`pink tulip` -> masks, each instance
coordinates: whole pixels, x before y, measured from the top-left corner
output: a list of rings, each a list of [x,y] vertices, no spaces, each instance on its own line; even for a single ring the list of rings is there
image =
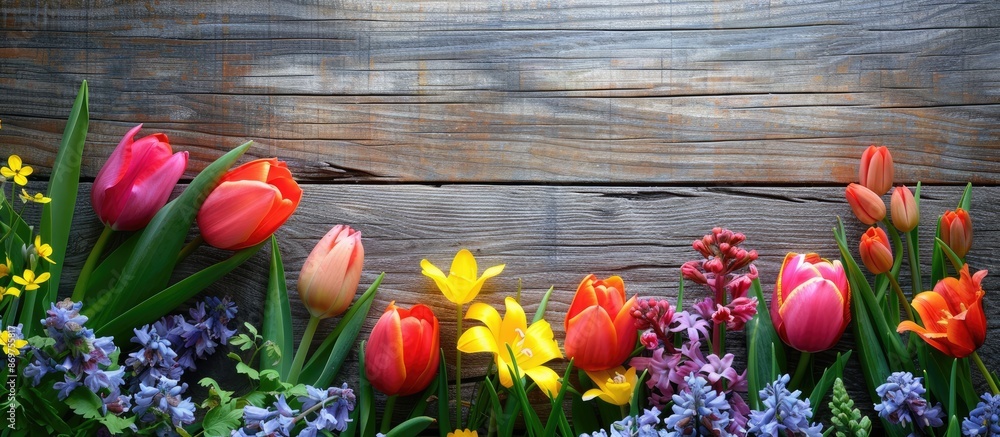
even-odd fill
[[[771,301],[771,314],[772,322],[781,339],[790,346],[803,352],[817,352],[831,348],[839,339],[850,321],[850,290],[845,271],[839,260],[831,262],[821,259],[816,253],[802,254],[789,253],[784,260]]]
[[[302,191],[293,178],[285,163],[274,158],[251,161],[227,172],[221,179],[218,185],[207,197],[197,215],[197,221],[203,237],[208,244],[221,249],[236,250],[256,245],[269,237],[287,220],[297,207],[302,197]]]
[[[303,265],[298,282],[298,290],[302,301],[313,317],[327,318],[339,315],[346,311],[355,297],[360,279],[364,258],[364,249],[361,242],[361,233],[343,225],[337,225],[330,230],[313,249]]]
[[[134,141],[135,136],[141,128],[141,124],[132,129],[126,134],[97,175],[92,188],[91,201],[97,215],[104,224],[114,230],[123,231],[133,231],[145,227],[156,213],[163,207],[186,167],[188,156],[188,152],[180,152],[173,154],[166,135],[159,132]]]

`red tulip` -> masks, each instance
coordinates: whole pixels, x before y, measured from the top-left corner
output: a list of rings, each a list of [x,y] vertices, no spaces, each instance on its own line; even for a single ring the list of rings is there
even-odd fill
[[[910,321],[901,322],[896,330],[900,333],[910,331],[914,332],[935,348],[947,355],[956,358],[963,358],[973,353],[985,342],[987,325],[982,303],[982,299],[985,293],[980,283],[987,273],[986,269],[979,271],[974,275],[970,275],[967,263],[960,272],[960,278],[945,278],[938,282],[932,291],[924,291],[913,298],[912,305],[919,315],[924,327]]]
[[[878,274],[887,272],[893,267],[893,253],[886,232],[880,228],[871,226],[861,238],[859,250],[864,265],[874,274]]]
[[[971,247],[972,241],[972,227],[971,218],[966,210],[958,208],[953,211],[946,211],[941,218],[940,225],[939,237],[960,258],[964,258]]]
[[[892,157],[886,146],[877,147],[872,145],[863,152],[859,173],[859,182],[880,196],[889,191],[892,187],[894,175],[894,167]]]
[[[821,259],[816,253],[802,254],[788,253],[780,270],[771,303],[771,314],[772,322],[781,339],[790,346],[804,352],[816,352],[828,349],[835,345],[850,322],[850,290],[845,271],[838,260],[831,262]]]
[[[567,357],[574,359],[574,366],[587,371],[602,371],[620,366],[631,354],[635,346],[637,338],[636,319],[631,316],[630,312],[636,300],[634,296],[627,301],[623,281],[619,276],[613,276],[603,280],[596,279],[595,275],[591,274],[584,278],[578,288],[565,319],[565,350]]]
[[[197,220],[205,241],[217,248],[235,250],[253,246],[265,240],[285,222],[297,207],[301,199],[302,191],[292,177],[285,163],[274,158],[251,161],[229,171],[206,199],[198,213]]]
[[[158,133],[134,141],[135,136],[141,128],[141,124],[132,129],[126,134],[97,175],[92,188],[91,201],[97,215],[104,224],[115,230],[132,231],[144,228],[166,202],[177,182],[183,173],[187,164],[188,152],[173,153],[166,135]]]
[[[425,305],[417,304],[409,310],[395,306],[393,301],[373,328],[365,349],[365,371],[368,379],[375,388],[388,395],[407,395],[419,392],[427,387],[437,374],[439,360],[439,323],[432,310]]]
[[[918,206],[912,193],[904,186],[895,188],[891,197],[890,204],[891,217],[893,225],[901,232],[908,232],[917,227],[920,218]]]
[[[880,196],[862,185],[852,183],[846,188],[845,196],[856,217],[862,222],[868,225],[871,225],[881,220],[885,217],[886,211],[885,205]]]
[[[337,225],[330,230],[314,248],[304,263],[298,281],[298,289],[301,300],[313,317],[326,318],[337,316],[345,312],[351,304],[357,291],[361,275],[364,258],[364,250],[361,240],[361,233],[343,225]]]

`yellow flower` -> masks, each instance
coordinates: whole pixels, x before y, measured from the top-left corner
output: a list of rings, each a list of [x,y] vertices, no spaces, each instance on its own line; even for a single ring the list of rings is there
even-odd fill
[[[456,430],[452,432],[447,433],[447,437],[478,437],[478,432],[474,430],[465,429],[463,430]]]
[[[630,368],[626,371],[621,365],[616,368],[594,372],[587,371],[589,378],[599,387],[586,391],[580,399],[587,401],[596,397],[611,404],[621,406],[630,403],[632,399],[633,390],[637,383],[638,379],[635,368]]]
[[[0,333],[0,340],[4,353],[10,356],[16,356],[20,355],[20,349],[26,346],[28,342],[22,339],[15,338],[9,331],[5,330]]]
[[[40,237],[40,235],[36,235],[34,242],[34,246],[36,251],[41,258],[49,262],[49,263],[56,264],[56,262],[49,257],[53,254],[53,250],[51,246],[47,244],[42,244]]]
[[[490,306],[482,303],[475,303],[469,309],[465,318],[481,321],[485,326],[473,327],[463,333],[459,339],[457,347],[462,352],[468,353],[489,352],[494,354],[501,384],[509,388],[513,386],[511,356],[506,347],[511,349],[520,373],[529,376],[550,398],[557,395],[561,386],[559,376],[544,364],[553,359],[563,357],[549,323],[544,320],[540,320],[527,327],[524,309],[512,297],[506,297],[506,315],[502,320],[497,310]]]
[[[12,263],[9,257],[6,257],[6,263],[4,264],[0,264],[0,278],[2,278],[8,275],[12,270]]]
[[[486,280],[501,273],[505,265],[494,266],[487,269],[481,277],[477,277],[478,269],[474,256],[467,249],[462,249],[457,253],[452,262],[450,274],[447,276],[438,268],[425,259],[421,260],[422,273],[433,279],[446,298],[452,302],[461,305],[472,301],[477,295]]]
[[[31,202],[43,204],[51,202],[52,198],[46,197],[41,193],[35,193],[33,196],[28,194],[26,190],[22,188],[22,192],[19,196],[23,202]]]
[[[22,186],[27,184],[27,180],[26,176],[30,175],[34,170],[29,166],[22,166],[22,159],[17,155],[9,155],[8,162],[9,167],[0,167],[0,174],[8,179],[13,178],[15,184],[22,185]]]
[[[15,297],[19,297],[21,292],[21,290],[15,287],[8,287],[2,294],[2,296],[11,295]]]
[[[25,291],[31,291],[40,288],[39,284],[43,283],[49,279],[51,275],[47,272],[44,272],[36,277],[35,273],[29,269],[25,269],[23,276],[14,275],[12,279],[16,283],[23,286]]]

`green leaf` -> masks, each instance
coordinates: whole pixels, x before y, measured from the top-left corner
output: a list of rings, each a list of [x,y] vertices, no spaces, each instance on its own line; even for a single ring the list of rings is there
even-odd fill
[[[110,433],[115,435],[124,433],[128,429],[135,423],[136,416],[124,418],[111,414],[107,414],[98,420],[107,428]]]
[[[375,435],[377,428],[374,401],[374,390],[367,378],[363,370],[359,372],[358,408],[361,410],[359,424],[360,437],[371,437]],[[365,343],[363,340],[359,347],[359,369],[366,369],[365,368]]]
[[[942,252],[952,264],[956,271],[960,271],[965,263],[944,241],[939,238],[935,238],[935,244]]]
[[[833,364],[825,370],[822,376],[817,382],[810,395],[810,405],[814,406],[813,413],[814,417],[818,417],[820,407],[825,404],[820,403],[833,385],[835,380],[843,377],[843,371],[852,351],[847,351],[845,355],[837,354],[837,358]]]
[[[959,201],[958,206],[966,211],[971,211],[972,184],[968,182]]]
[[[936,237],[935,239],[932,251],[932,257],[931,284],[935,284],[939,281],[947,276],[947,270],[945,262],[945,256],[942,250],[943,244],[939,243],[940,239]],[[939,216],[935,233],[936,236],[941,235],[941,217]]]
[[[348,310],[335,328],[313,354],[304,367],[298,381],[318,387],[326,387],[330,386],[340,369],[350,350],[354,347],[358,335],[365,321],[377,290],[384,277],[382,272],[363,295]]]
[[[117,338],[128,334],[132,328],[152,322],[165,315],[184,302],[246,261],[257,252],[264,243],[237,251],[229,258],[206,268],[184,279],[146,299],[95,330],[98,335],[110,335]]]
[[[172,273],[185,239],[203,202],[228,170],[250,146],[252,142],[247,142],[219,158],[198,174],[181,195],[160,209],[143,231],[135,249],[123,269],[119,280],[111,291],[109,300],[102,305],[93,305],[82,310],[97,325],[105,325],[111,317],[135,306],[166,287]],[[126,329],[135,326],[131,324]],[[169,311],[172,307],[163,310]]]
[[[544,318],[544,314],[547,308],[548,302],[554,290],[554,286],[551,286],[542,298],[533,318],[532,323],[536,322]]]
[[[129,259],[142,233],[134,233],[101,261],[91,274],[86,284],[85,291],[84,308],[90,307],[96,302],[108,299],[107,295],[114,287],[120,276],[122,270]]]
[[[202,424],[205,435],[209,437],[218,437],[229,436],[233,430],[239,429],[242,424],[243,408],[236,408],[235,404],[226,403],[208,411],[205,415]]]
[[[256,381],[260,380],[259,372],[255,369],[245,363],[240,362],[236,364],[236,371],[241,374],[245,374],[251,379]]]
[[[748,394],[750,401],[750,406],[754,409],[761,410],[759,391],[774,380],[773,374],[785,374],[784,368],[786,364],[783,343],[773,327],[761,286],[758,280],[754,279],[751,285],[751,295],[757,298],[757,313],[746,325],[746,330],[748,349]],[[776,358],[772,359],[772,349]]]
[[[431,424],[435,422],[435,419],[427,416],[419,416],[414,418],[411,418],[398,425],[385,434],[386,437],[406,437],[418,435]]]
[[[553,399],[551,399],[551,407],[549,416],[544,429],[544,436],[556,435],[556,429],[560,427],[566,421],[563,406],[566,392],[568,391],[570,377],[573,367],[572,358],[569,363],[562,379],[562,383],[558,395]]]
[[[262,329],[264,342],[269,342],[280,352],[294,350],[294,342],[291,315],[287,291],[287,283],[277,239],[272,234],[271,245],[272,250],[269,279],[265,304]],[[280,359],[280,354],[276,363],[266,357],[262,357],[258,368],[263,369],[277,369],[281,380],[287,380],[291,369],[292,359]]]
[[[73,390],[64,402],[78,415],[87,419],[94,419],[102,417],[101,408],[103,404],[100,398],[94,393],[84,388]]]
[[[530,404],[524,385],[523,376],[520,371],[516,361],[516,357],[509,343],[505,345],[510,361],[512,376],[512,391],[516,400],[521,407],[523,413],[523,419],[529,435],[536,436],[540,436],[544,435],[544,429],[537,414]]]
[[[54,253],[50,256],[56,264],[48,264],[49,280],[38,289],[24,297],[23,313],[18,320],[27,321],[38,320],[55,300],[65,262],[65,255],[69,242],[70,230],[76,203],[84,145],[89,124],[89,96],[87,82],[83,80],[68,119],[59,149],[53,165],[47,194],[52,200],[43,206],[39,229],[39,233],[43,242],[52,246]],[[30,336],[41,327],[34,323],[25,323],[23,331],[25,336]]]
[[[447,368],[444,350],[442,347],[440,354],[438,376],[439,383],[437,388],[438,392],[438,400],[437,398],[439,425],[440,437],[446,437],[447,433],[452,431],[450,420],[450,404]],[[492,390],[492,385],[485,385]],[[495,391],[492,398],[496,399]]]

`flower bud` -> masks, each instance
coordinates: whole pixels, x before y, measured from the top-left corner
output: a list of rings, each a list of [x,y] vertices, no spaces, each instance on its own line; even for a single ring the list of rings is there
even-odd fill
[[[373,387],[388,395],[406,395],[413,394],[425,389],[434,379],[438,370],[440,355],[439,323],[431,308],[419,303],[410,309],[396,307],[393,301],[388,307],[373,328],[365,349],[365,372]]]
[[[870,227],[860,239],[859,251],[863,262],[867,269],[874,274],[879,274],[888,272],[893,267],[893,255],[889,241],[886,232],[880,228],[876,227]]]
[[[361,233],[343,225],[337,225],[330,230],[313,249],[303,265],[298,282],[298,292],[303,303],[313,317],[326,318],[337,316],[345,312],[355,297],[360,279],[364,257],[364,250],[361,240]]]
[[[894,175],[894,167],[892,158],[888,149],[884,146],[878,147],[872,145],[862,153],[859,175],[859,182],[880,196],[889,191],[892,187]]]
[[[871,190],[862,185],[852,183],[846,188],[845,196],[856,217],[862,222],[868,225],[871,225],[885,218],[886,210],[885,205],[880,196]]]
[[[891,217],[893,225],[901,232],[908,232],[917,227],[919,223],[919,210],[912,193],[904,186],[895,188],[891,197],[890,203]]]
[[[845,270],[839,261],[830,262],[822,259],[815,253],[803,254],[789,253],[783,262],[771,301],[771,317],[773,325],[780,338],[791,347],[804,352],[817,352],[831,348],[837,343],[850,321],[850,290]]]
[[[953,211],[946,211],[942,217],[940,223],[940,235],[938,236],[959,258],[964,258],[971,247],[972,239],[972,227],[971,218],[966,210],[958,208]]]

